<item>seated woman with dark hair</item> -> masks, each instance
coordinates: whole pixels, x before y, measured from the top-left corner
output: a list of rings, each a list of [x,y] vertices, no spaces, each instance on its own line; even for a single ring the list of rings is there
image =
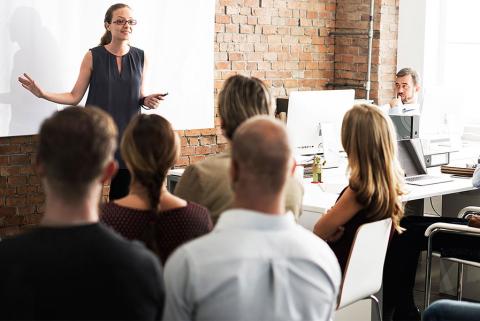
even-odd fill
[[[128,239],[138,239],[144,241],[148,247],[156,253],[164,264],[170,254],[180,245],[194,238],[210,232],[213,226],[207,209],[197,204],[186,201],[168,192],[165,183],[167,172],[174,164],[178,157],[179,141],[178,137],[167,120],[160,116],[154,114],[150,115],[139,115],[131,121],[125,131],[121,144],[121,152],[132,177],[129,194],[125,197],[103,205],[101,221]]]

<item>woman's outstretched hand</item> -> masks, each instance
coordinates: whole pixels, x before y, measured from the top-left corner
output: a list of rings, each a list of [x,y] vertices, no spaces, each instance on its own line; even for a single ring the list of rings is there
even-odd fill
[[[28,90],[37,97],[39,98],[43,98],[44,94],[41,88],[37,85],[33,79],[29,77],[25,72],[23,76],[18,77],[18,80],[24,88]]]

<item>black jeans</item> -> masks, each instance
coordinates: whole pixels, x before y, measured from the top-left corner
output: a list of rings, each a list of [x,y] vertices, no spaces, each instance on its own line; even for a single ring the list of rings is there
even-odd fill
[[[415,276],[420,252],[427,249],[428,240],[424,235],[425,230],[432,224],[438,222],[462,224],[467,224],[466,220],[457,218],[441,217],[407,216],[402,219],[401,226],[407,230],[400,234],[395,231],[389,246],[384,266],[383,283],[383,308],[385,320],[390,320],[396,309],[402,309],[414,305],[413,294],[413,290],[415,283]],[[477,257],[480,260],[480,238],[447,234],[437,234],[433,240],[433,249],[443,253],[447,252],[456,254],[467,253],[470,259]]]
[[[119,169],[117,173],[113,178],[110,184],[109,199],[109,201],[112,201],[116,199],[119,199],[126,196],[129,192],[129,187],[131,179],[130,172],[126,169]]]

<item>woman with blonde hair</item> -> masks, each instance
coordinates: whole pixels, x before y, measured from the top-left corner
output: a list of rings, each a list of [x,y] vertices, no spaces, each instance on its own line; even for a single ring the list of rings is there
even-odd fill
[[[128,239],[138,239],[144,241],[148,247],[158,255],[163,263],[176,248],[187,241],[207,233],[213,228],[210,214],[206,208],[173,195],[166,188],[165,181],[168,170],[174,165],[179,153],[179,141],[178,136],[173,130],[170,123],[164,118],[154,114],[150,115],[140,114],[133,119],[127,127],[121,142],[121,152],[132,178],[128,195],[122,198],[104,205],[102,211],[101,221],[109,226]]]
[[[345,115],[342,123],[341,136],[342,144],[348,158],[349,184],[341,193],[335,205],[316,222],[314,229],[314,233],[329,243],[339,261],[342,271],[344,271],[355,234],[359,226],[366,223],[380,220],[391,217],[394,230],[400,231],[400,221],[403,215],[403,209],[400,197],[403,193],[403,173],[396,156],[396,135],[390,119],[385,116],[376,105],[363,104],[353,106]]]

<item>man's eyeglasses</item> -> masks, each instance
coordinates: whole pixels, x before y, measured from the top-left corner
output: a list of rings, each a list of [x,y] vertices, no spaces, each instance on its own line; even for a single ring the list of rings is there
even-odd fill
[[[132,19],[128,20],[124,19],[118,19],[114,21],[111,22],[115,24],[124,26],[125,25],[128,23],[130,26],[135,25],[137,24],[137,20]]]

